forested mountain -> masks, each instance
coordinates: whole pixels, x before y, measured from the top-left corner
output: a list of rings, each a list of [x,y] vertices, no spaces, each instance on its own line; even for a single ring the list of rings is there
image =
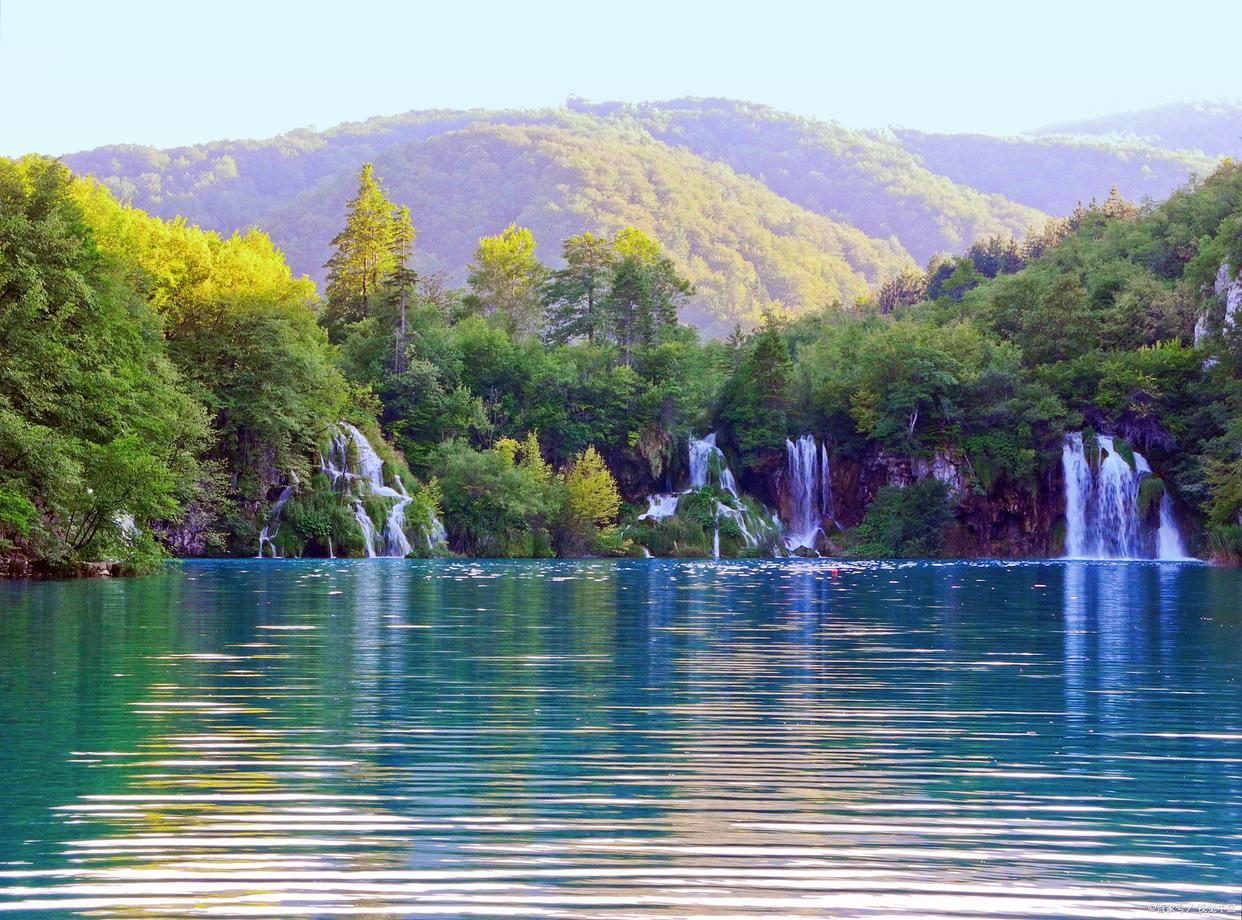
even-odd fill
[[[414,264],[423,270],[440,268],[451,285],[465,281],[464,264],[474,241],[513,222],[532,228],[542,256],[554,262],[559,239],[586,230],[606,234],[631,224],[656,235],[697,288],[686,315],[713,334],[753,323],[765,305],[796,312],[854,295],[937,252],[959,253],[973,242],[993,236],[1019,236],[1084,200],[1103,199],[1114,184],[1129,198],[1163,197],[1193,173],[1210,171],[1211,158],[1138,146],[1115,148],[1086,143],[858,131],[745,103],[715,99],[687,99],[648,104],[592,103],[571,99],[565,107],[530,111],[423,111],[341,125],[324,131],[301,130],[264,141],[224,141],[165,151],[133,146],[104,147],[63,158],[76,172],[95,175],[120,198],[163,218],[178,216],[222,233],[256,224],[286,252],[294,270],[322,282],[329,232],[360,163],[370,160],[421,229]]]
[[[1140,142],[1147,145],[1173,150],[1198,151],[1213,157],[1242,155],[1242,99],[1222,100],[1197,103],[1176,103],[1151,108],[1056,124],[1039,129],[1035,134],[1071,136],[1096,141]]]
[[[417,267],[460,279],[482,229],[491,233],[513,222],[531,229],[545,261],[557,260],[559,241],[587,229],[607,235],[632,225],[658,239],[697,289],[682,318],[713,335],[726,335],[737,322],[752,326],[767,307],[790,313],[859,297],[880,281],[914,264],[899,245],[798,207],[758,182],[657,141],[639,129],[607,125],[575,130],[548,126],[478,125],[423,141],[392,147],[376,160],[375,169],[393,200],[410,204],[419,228]],[[275,238],[286,240],[286,252],[294,265],[325,264],[335,226],[356,179],[352,173],[319,184],[272,213],[265,221]]]
[[[994,137],[985,135],[935,134],[895,128],[890,134],[927,169],[955,181],[1057,215],[1067,215],[1078,203],[1103,198],[1112,186],[1130,200],[1161,200],[1193,174],[1205,177],[1215,165],[1216,159],[1194,151],[1169,150],[1146,146],[1131,137],[1125,144],[1106,144],[1056,137]]]

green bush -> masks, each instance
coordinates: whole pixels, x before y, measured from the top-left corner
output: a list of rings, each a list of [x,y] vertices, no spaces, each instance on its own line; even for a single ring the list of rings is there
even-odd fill
[[[948,503],[948,487],[936,479],[928,479],[905,487],[885,486],[880,489],[855,533],[856,543],[854,550],[857,555],[884,557],[935,557],[942,551],[945,539],[945,529],[953,518]]]

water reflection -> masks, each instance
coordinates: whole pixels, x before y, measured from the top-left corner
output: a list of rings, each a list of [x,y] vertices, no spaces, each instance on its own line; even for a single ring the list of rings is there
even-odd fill
[[[1161,564],[847,564],[824,562],[372,562],[189,563],[180,575],[132,581],[0,586],[0,701],[5,715],[0,820],[0,909],[124,916],[428,915],[541,917],[1146,916],[1171,905],[1237,913],[1242,725],[1238,572]]]

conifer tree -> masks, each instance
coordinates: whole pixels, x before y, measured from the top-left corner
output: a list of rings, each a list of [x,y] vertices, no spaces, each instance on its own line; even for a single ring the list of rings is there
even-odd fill
[[[406,360],[407,316],[410,292],[417,281],[417,273],[409,268],[416,232],[411,220],[408,206],[401,206],[394,218],[392,250],[394,266],[387,279],[398,313],[396,322],[395,341],[394,372],[399,374],[405,370]]]
[[[546,336],[550,342],[562,344],[583,337],[592,342],[605,331],[601,306],[608,289],[609,274],[616,260],[616,251],[608,239],[587,232],[564,240],[562,251],[565,267],[553,272],[544,292]]]
[[[603,304],[611,335],[621,347],[625,365],[631,364],[633,348],[638,345],[650,345],[659,340],[665,329],[676,325],[678,308],[694,292],[691,283],[679,276],[673,263],[664,255],[656,242],[635,228],[629,227],[617,233],[612,243],[617,257],[612,269],[608,293]]]
[[[326,293],[328,304],[325,319],[330,331],[336,333],[346,324],[360,320],[366,316],[371,298],[396,264],[395,241],[398,221],[394,220],[394,206],[374,176],[372,163],[364,163],[357,194],[347,205],[346,227],[331,241],[335,251],[325,266],[328,270]]]

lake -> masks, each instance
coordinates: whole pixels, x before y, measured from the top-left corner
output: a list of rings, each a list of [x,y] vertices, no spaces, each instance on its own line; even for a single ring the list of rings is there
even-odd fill
[[[0,584],[0,910],[123,916],[721,917],[1238,917],[1242,850],[1242,571],[1184,563],[836,563],[829,561],[231,561],[180,563],[164,575],[136,579]]]

